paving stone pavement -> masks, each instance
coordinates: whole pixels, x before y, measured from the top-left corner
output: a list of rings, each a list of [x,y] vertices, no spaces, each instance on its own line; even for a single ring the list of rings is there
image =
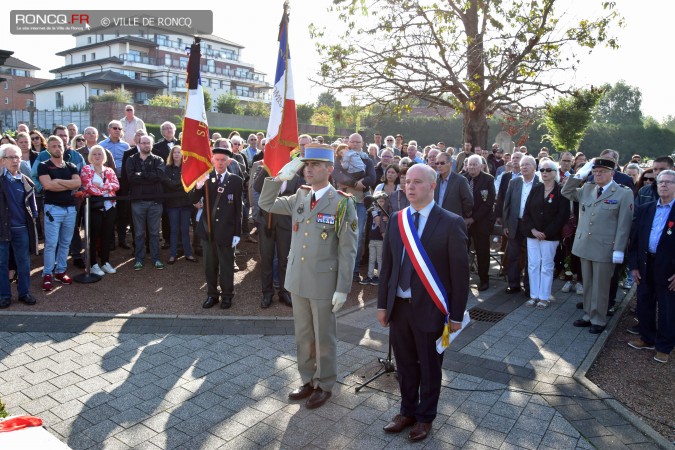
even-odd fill
[[[385,433],[382,428],[398,411],[400,398],[396,389],[383,389],[373,385],[355,392],[359,379],[354,372],[371,370],[387,352],[387,331],[376,322],[374,305],[342,315],[339,320],[339,379],[332,397],[325,406],[311,411],[286,396],[298,383],[292,320],[229,319],[212,320],[186,317],[116,318],[91,315],[20,315],[3,312],[0,316],[0,394],[10,413],[41,416],[48,430],[74,449],[238,449],[307,448],[388,449],[412,446],[404,436]],[[580,314],[574,306],[580,297],[556,292],[556,299],[546,311],[525,307],[525,297],[500,295],[503,283],[494,280],[492,289],[470,299],[469,305],[508,314],[496,324],[473,321],[445,354],[439,414],[430,437],[415,448],[518,449],[656,449],[657,445],[572,377],[598,338],[570,325]]]

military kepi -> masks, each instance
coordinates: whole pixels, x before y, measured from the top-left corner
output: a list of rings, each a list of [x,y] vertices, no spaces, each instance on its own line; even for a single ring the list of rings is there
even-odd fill
[[[615,161],[613,159],[605,158],[595,158],[593,162],[593,164],[592,168],[606,168],[611,170],[615,170],[616,165]]]
[[[218,147],[216,149],[215,147],[212,151],[213,154],[222,154],[226,155],[231,158],[232,158],[233,154],[231,150],[226,148]]]
[[[332,147],[325,145],[314,144],[305,148],[305,156],[300,159],[304,162],[309,161],[323,161],[327,162],[334,163],[334,151]]]

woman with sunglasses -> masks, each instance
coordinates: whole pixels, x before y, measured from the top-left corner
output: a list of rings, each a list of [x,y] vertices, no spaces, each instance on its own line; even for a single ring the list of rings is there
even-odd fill
[[[540,174],[542,182],[533,186],[527,199],[522,220],[524,229],[527,233],[528,269],[531,299],[525,305],[542,309],[549,307],[554,271],[554,259],[561,236],[561,231],[570,216],[570,202],[561,195],[560,176],[557,163],[549,159],[540,162]]]
[[[80,151],[80,149],[86,145],[86,141],[83,135],[82,134],[78,134],[71,140],[70,144],[70,148],[78,150],[76,151]]]
[[[638,180],[636,184],[636,190],[639,192],[644,186],[648,186],[655,187],[654,182],[655,184],[656,175],[652,168],[648,168],[643,171]]]
[[[30,132],[31,146],[32,150],[33,150],[39,154],[41,151],[46,150],[47,146],[46,140],[42,134],[36,129],[35,129]]]

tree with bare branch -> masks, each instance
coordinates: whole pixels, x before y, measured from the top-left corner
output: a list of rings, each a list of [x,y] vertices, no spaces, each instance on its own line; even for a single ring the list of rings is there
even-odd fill
[[[310,30],[323,60],[316,82],[330,89],[355,96],[361,103],[378,105],[399,113],[408,111],[413,103],[422,100],[433,106],[449,106],[464,117],[463,140],[487,148],[488,125],[487,118],[497,111],[516,111],[535,102],[533,98],[540,94],[567,94],[573,89],[566,82],[579,63],[577,55],[580,51],[590,51],[600,44],[617,49],[618,41],[609,35],[611,26],[623,24],[623,20],[615,10],[613,2],[602,1],[603,10],[597,17],[574,20],[565,13],[557,14],[554,8],[560,0],[334,0],[330,10],[337,15],[345,30],[336,42],[327,42],[324,30],[312,25]],[[589,0],[589,11],[595,0]]]

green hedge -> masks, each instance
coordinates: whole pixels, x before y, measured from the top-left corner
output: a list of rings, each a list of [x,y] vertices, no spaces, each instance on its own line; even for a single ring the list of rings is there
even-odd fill
[[[245,140],[249,134],[253,134],[261,132],[266,134],[267,130],[255,129],[240,129],[224,127],[209,127],[209,133],[212,134],[216,132],[220,133],[224,137],[228,137],[232,131],[237,131]],[[146,129],[149,134],[153,134],[155,136],[155,140],[157,141],[162,139],[160,124],[146,124]],[[335,140],[338,136],[330,136],[323,134],[315,134],[313,135],[309,134],[314,137],[321,135],[325,138],[325,142],[329,143]],[[176,136],[178,136],[182,130],[181,126],[182,124],[177,124]]]

